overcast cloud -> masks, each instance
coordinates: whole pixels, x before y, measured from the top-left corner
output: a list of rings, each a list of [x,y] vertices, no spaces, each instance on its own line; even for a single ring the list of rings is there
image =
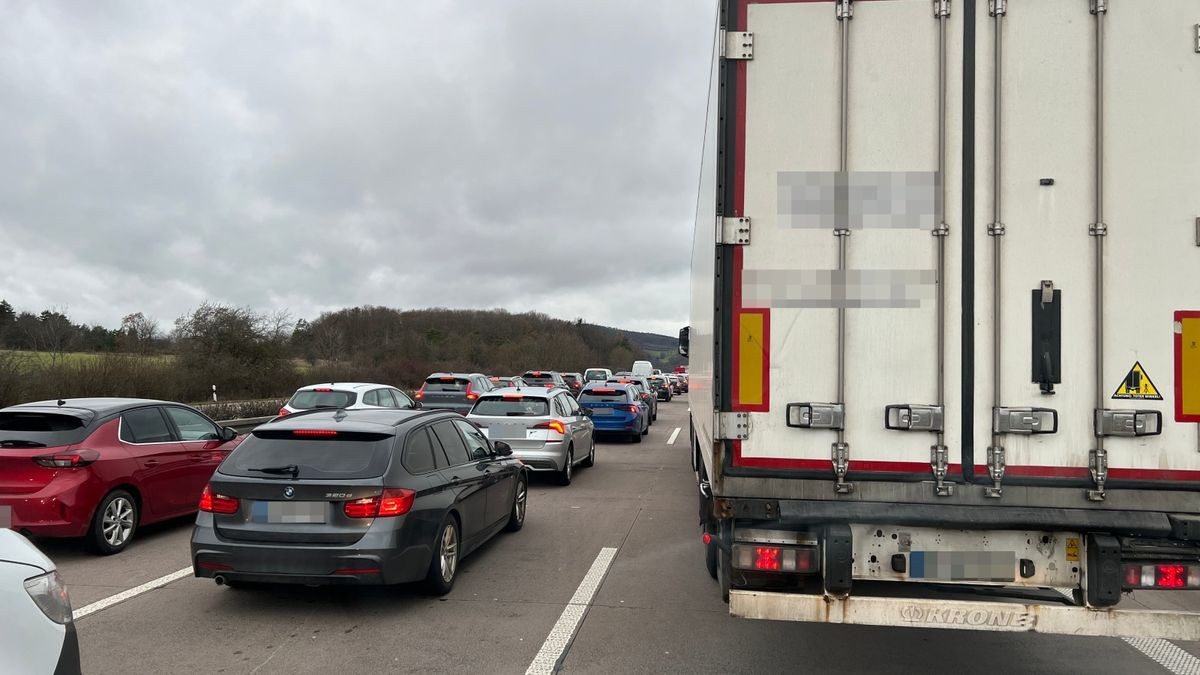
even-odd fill
[[[715,3],[705,0],[426,0],[290,2],[0,2],[0,296],[24,311],[63,306],[76,321],[116,326],[124,314],[140,310],[167,322],[206,299],[311,318],[323,311],[365,303],[399,307],[506,308],[671,334],[687,321],[687,275]]]

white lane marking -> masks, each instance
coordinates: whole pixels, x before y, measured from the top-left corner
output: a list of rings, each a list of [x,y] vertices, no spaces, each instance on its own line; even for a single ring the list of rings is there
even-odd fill
[[[673,445],[675,442],[681,431],[681,427],[677,427],[670,436],[667,442],[668,445]]]
[[[601,550],[568,604],[553,627],[544,643],[526,671],[526,675],[553,674],[583,619],[601,583],[617,552],[617,548],[606,547]]]
[[[1168,641],[1157,638],[1128,638],[1122,638],[1132,646],[1173,674],[1178,675],[1200,675],[1200,659]]]
[[[92,603],[75,610],[72,618],[77,621],[82,618],[128,599],[161,587],[179,579],[193,574],[193,567],[185,568],[121,592],[114,595]]]

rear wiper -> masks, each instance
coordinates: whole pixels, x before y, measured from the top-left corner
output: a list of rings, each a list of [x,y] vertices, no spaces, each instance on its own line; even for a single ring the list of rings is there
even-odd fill
[[[290,474],[293,479],[298,478],[299,468],[297,465],[291,464],[289,465],[276,467],[254,468],[248,468],[247,470],[252,471],[278,475]]]
[[[0,440],[0,447],[7,448],[42,448],[47,446],[43,443],[27,440],[12,439],[8,440]]]

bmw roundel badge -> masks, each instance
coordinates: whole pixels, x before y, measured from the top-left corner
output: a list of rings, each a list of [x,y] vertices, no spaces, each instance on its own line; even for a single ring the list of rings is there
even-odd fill
[[[284,488],[283,493],[286,499],[291,499],[294,497],[295,492],[294,487],[288,486]]]

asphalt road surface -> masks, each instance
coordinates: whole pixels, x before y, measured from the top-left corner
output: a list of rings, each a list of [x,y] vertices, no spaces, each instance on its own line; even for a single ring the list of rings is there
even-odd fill
[[[125,553],[110,557],[92,557],[72,541],[42,541],[38,544],[61,566],[76,610],[85,673],[260,673],[433,672],[522,673],[534,665],[582,673],[686,672],[690,673],[851,672],[1144,673],[1170,672],[1143,652],[1157,650],[1177,673],[1199,665],[1200,644],[1151,641],[1137,645],[1120,639],[767,622],[732,619],[704,568],[698,532],[694,480],[690,468],[684,399],[661,405],[659,419],[643,443],[601,442],[595,467],[580,470],[569,488],[536,479],[531,487],[526,526],[520,533],[502,534],[463,562],[457,585],[448,597],[433,600],[410,588],[364,589],[273,587],[234,590],[189,576],[190,518],[146,529]],[[1194,594],[1166,602],[1200,605]]]

